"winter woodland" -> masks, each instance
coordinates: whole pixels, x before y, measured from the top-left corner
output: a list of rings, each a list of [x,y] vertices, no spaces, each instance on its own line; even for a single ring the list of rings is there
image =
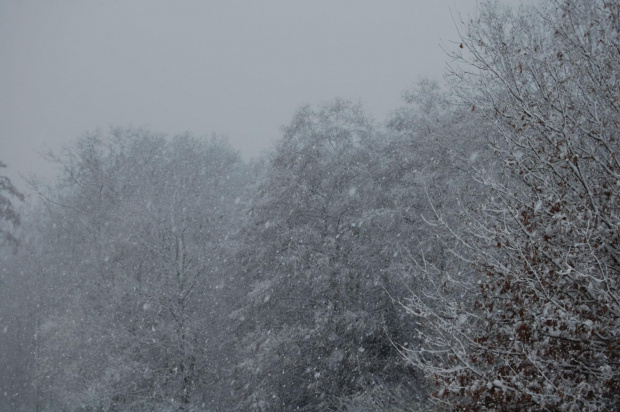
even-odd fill
[[[142,128],[86,132],[61,152],[47,156],[62,171],[55,184],[30,183],[35,195],[25,198],[6,176],[0,179],[0,410],[158,411],[275,410],[325,411],[516,410],[599,411],[620,409],[620,0],[546,0],[516,8],[492,1],[481,4],[478,15],[461,24],[461,39],[450,53],[446,87],[427,79],[403,93],[403,102],[387,120],[376,121],[357,103],[336,99],[321,106],[298,108],[271,153],[248,163],[222,137],[166,136]]]

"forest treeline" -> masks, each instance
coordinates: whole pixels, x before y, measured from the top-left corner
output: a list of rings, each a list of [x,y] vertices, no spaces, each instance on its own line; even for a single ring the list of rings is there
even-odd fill
[[[277,410],[419,411],[424,410],[614,410],[620,407],[620,8],[619,0],[546,0],[516,9],[491,0],[480,5],[478,15],[465,23],[451,56],[446,88],[425,79],[403,94],[403,102],[386,121],[373,120],[358,103],[337,99],[320,106],[299,108],[271,152],[248,163],[221,137],[198,138],[188,134],[169,137],[148,130],[116,128],[83,134],[62,152],[48,157],[62,170],[55,184],[31,184],[37,195],[23,207],[24,198],[5,176],[0,178],[0,349],[0,410],[130,410],[134,411]]]

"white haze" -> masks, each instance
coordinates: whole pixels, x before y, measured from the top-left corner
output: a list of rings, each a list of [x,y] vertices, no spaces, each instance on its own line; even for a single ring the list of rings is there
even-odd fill
[[[401,92],[422,76],[440,79],[447,59],[441,47],[455,48],[450,41],[459,38],[454,21],[475,11],[476,0],[326,1],[242,1],[53,1],[0,1],[0,159],[10,166],[4,171],[23,189],[22,175],[54,173],[39,154],[50,149],[56,151],[86,131],[113,126],[145,127],[163,133],[226,134],[233,145],[247,158],[268,149],[300,104],[316,104],[338,96],[362,101],[368,111],[380,119],[398,105]]]

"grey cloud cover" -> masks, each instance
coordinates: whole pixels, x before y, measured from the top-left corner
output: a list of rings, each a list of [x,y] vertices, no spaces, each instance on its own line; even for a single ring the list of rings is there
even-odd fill
[[[16,1],[0,0],[0,159],[9,164],[8,173],[21,184],[18,174],[48,174],[53,170],[40,157],[37,151],[56,150],[85,131],[113,125],[143,127],[171,134],[188,130],[196,134],[225,133],[245,157],[257,155],[279,137],[279,126],[288,122],[296,108],[303,103],[316,104],[338,96],[362,101],[367,110],[380,119],[398,104],[401,92],[421,76],[440,78],[446,58],[440,46],[455,47],[448,41],[458,38],[453,19],[459,11],[465,16],[475,9],[476,0],[360,1],[185,1]]]

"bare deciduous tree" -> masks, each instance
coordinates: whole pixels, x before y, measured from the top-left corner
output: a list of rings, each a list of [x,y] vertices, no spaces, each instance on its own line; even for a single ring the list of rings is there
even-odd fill
[[[454,56],[463,63],[452,72],[456,91],[493,131],[492,145],[504,165],[504,182],[484,177],[479,178],[493,193],[478,209],[470,212],[464,234],[453,233],[469,252],[465,255],[480,274],[473,301],[457,301],[442,293],[450,286],[436,281],[436,288],[412,298],[407,308],[432,326],[421,333],[425,346],[407,352],[411,362],[422,367],[438,386],[437,400],[468,409],[510,410],[520,408],[571,410],[609,410],[618,406],[620,389],[620,302],[619,298],[620,250],[620,165],[619,161],[620,91],[618,85],[620,38],[620,4],[616,1],[550,1],[538,7],[525,7],[516,12],[492,2],[485,4],[479,17],[468,24],[461,46],[463,52]],[[442,272],[419,264],[420,273],[439,280]],[[435,298],[443,304],[429,306]]]

